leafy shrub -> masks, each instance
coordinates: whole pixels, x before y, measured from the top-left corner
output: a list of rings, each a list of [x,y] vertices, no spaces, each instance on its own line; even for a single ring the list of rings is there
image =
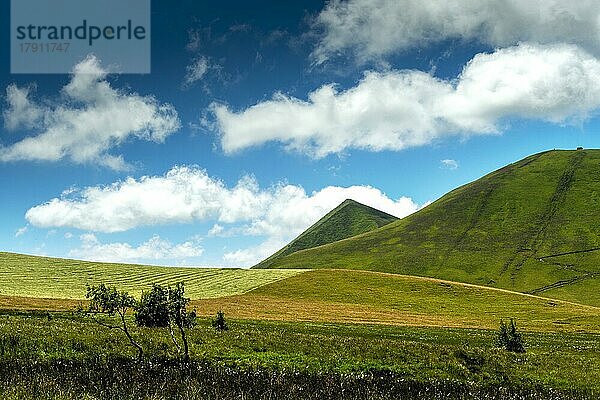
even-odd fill
[[[508,326],[501,319],[497,340],[497,345],[500,347],[512,352],[519,353],[525,353],[525,344],[523,339],[521,333],[517,331],[516,325],[512,317]]]
[[[227,331],[229,328],[226,321],[224,316],[224,312],[221,310],[219,310],[216,315],[216,317],[212,322],[212,326],[218,331]]]
[[[169,321],[168,296],[168,291],[160,285],[154,284],[149,292],[142,292],[140,300],[136,308],[135,319],[138,326],[153,327],[169,327]]]
[[[197,316],[195,311],[188,312],[187,309],[190,299],[185,296],[185,291],[184,282],[179,282],[174,289],[170,285],[167,289],[169,319],[178,327],[183,344],[184,360],[189,362],[189,346],[185,329],[191,329],[197,324]]]
[[[189,347],[187,337],[185,330],[196,326],[196,311],[187,311],[187,309],[190,299],[185,296],[185,287],[183,282],[179,282],[175,287],[153,284],[152,289],[148,292],[143,292],[140,300],[135,307],[136,312],[135,317],[138,326],[153,327],[168,327],[171,338],[178,352],[183,352],[185,360],[189,360]],[[183,346],[180,345],[175,336],[174,327],[178,329]]]

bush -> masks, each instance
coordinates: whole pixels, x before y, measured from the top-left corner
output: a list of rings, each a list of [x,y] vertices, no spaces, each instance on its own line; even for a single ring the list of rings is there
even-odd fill
[[[171,338],[179,353],[183,351],[185,360],[189,360],[189,349],[187,337],[185,330],[192,328],[196,325],[196,315],[195,311],[188,312],[187,309],[190,299],[185,296],[185,290],[184,283],[180,282],[174,287],[155,284],[149,292],[143,292],[140,300],[136,305],[136,309],[135,318],[138,325],[148,327],[168,327]],[[177,340],[173,328],[178,328],[183,345],[183,350]]]
[[[216,315],[216,317],[212,322],[212,326],[218,331],[226,331],[229,329],[224,316],[224,312],[221,310],[219,310]]]
[[[154,283],[150,292],[142,292],[141,298],[136,308],[135,319],[138,326],[153,327],[169,327],[168,290],[163,287]]]
[[[512,317],[508,326],[501,319],[497,340],[497,345],[500,347],[512,352],[519,353],[525,353],[525,345],[521,333],[517,331],[516,325]]]

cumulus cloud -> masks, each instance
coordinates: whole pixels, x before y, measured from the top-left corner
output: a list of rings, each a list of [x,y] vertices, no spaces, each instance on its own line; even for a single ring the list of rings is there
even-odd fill
[[[256,246],[225,253],[223,259],[227,265],[236,266],[252,266],[265,259],[283,247],[288,241],[281,238],[274,237],[266,240]]]
[[[505,47],[528,41],[546,44],[563,42],[580,45],[592,53],[600,54],[600,3],[596,1],[542,0],[431,0],[427,1],[413,0],[331,0],[315,19],[315,29],[322,33],[312,55],[315,63],[321,63],[342,53],[351,53],[360,62],[384,56],[392,53],[449,39],[471,40],[497,47]]]
[[[94,234],[87,233],[80,236],[81,246],[69,252],[69,256],[85,260],[109,262],[134,262],[149,261],[172,260],[179,260],[189,258],[198,257],[203,254],[203,250],[196,239],[177,244],[173,244],[157,235],[136,247],[132,246],[128,243],[115,242],[113,243],[101,243]]]
[[[196,82],[200,80],[205,76],[209,69],[209,61],[207,57],[203,56],[198,56],[192,63],[186,67],[186,74],[184,78],[184,86],[188,87],[192,85]]]
[[[247,222],[245,233],[256,235],[273,235],[305,228],[348,197],[400,217],[416,210],[417,206],[410,198],[402,197],[397,200],[392,200],[379,190],[368,186],[337,187],[330,186],[308,195],[301,186],[281,184],[262,190],[254,178],[245,175],[234,187],[227,187],[222,181],[211,177],[203,170],[196,167],[181,166],[173,168],[162,176],[146,176],[139,179],[130,178],[107,186],[95,186],[67,191],[60,197],[29,209],[26,214],[26,219],[35,226],[45,228],[69,227],[98,232],[119,232],[142,226],[214,220],[221,224]]]
[[[175,167],[162,176],[145,176],[139,179],[128,178],[108,186],[93,186],[78,190],[70,190],[44,204],[32,208],[26,212],[26,219],[39,227],[72,227],[84,230],[102,232],[115,232],[124,231],[141,226],[175,223],[186,223],[214,219],[221,222],[230,223],[244,218],[249,219],[257,217],[268,194],[260,192],[255,181],[248,177],[241,179],[235,187],[227,188],[222,181],[209,177],[205,171],[194,167]]]
[[[378,189],[368,186],[357,186],[345,187],[329,186],[309,194],[300,186],[283,183],[262,189],[253,177],[246,176],[230,187],[196,167],[175,167],[162,176],[148,176],[137,179],[131,178],[106,186],[97,186],[67,191],[60,197],[29,209],[25,218],[34,226],[45,228],[69,227],[98,232],[117,232],[150,225],[215,221],[210,234],[224,236],[240,235],[264,237],[266,241],[257,248],[242,249],[228,253],[226,261],[257,260],[267,252],[293,238],[343,201],[350,198],[401,218],[420,208],[407,196],[394,200]]]
[[[456,160],[450,159],[444,159],[440,161],[442,165],[443,168],[447,169],[454,170],[458,168],[458,163]]]
[[[31,135],[9,146],[0,147],[0,161],[4,162],[21,160],[44,161],[55,161],[66,159],[79,164],[86,163],[94,163],[115,169],[125,169],[127,165],[121,156],[110,154],[109,150],[132,138],[161,143],[171,134],[178,130],[180,125],[177,113],[171,105],[159,103],[153,96],[141,96],[135,93],[129,93],[113,88],[106,79],[108,71],[102,68],[98,59],[93,56],[89,56],[74,67],[70,82],[62,89],[59,101],[52,106],[48,102],[36,103],[30,99],[32,87],[20,88],[15,85],[8,86],[7,91],[8,108],[3,112],[6,129],[15,130],[20,128],[32,131]]]
[[[224,151],[230,153],[271,141],[282,142],[287,149],[304,152],[316,157],[321,157],[353,148],[375,151],[396,150],[428,144],[451,135],[467,136],[471,135],[501,133],[501,121],[512,116],[559,123],[579,122],[600,106],[600,61],[574,45],[541,45],[522,44],[517,46],[476,55],[465,67],[456,80],[443,80],[421,71],[410,70],[379,72],[367,72],[362,80],[355,86],[343,91],[338,90],[335,85],[325,85],[310,93],[306,101],[277,92],[271,100],[264,101],[239,112],[231,111],[226,105],[216,104],[212,106]]]

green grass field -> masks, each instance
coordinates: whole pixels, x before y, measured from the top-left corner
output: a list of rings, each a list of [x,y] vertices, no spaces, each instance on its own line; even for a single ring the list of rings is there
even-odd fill
[[[85,298],[86,284],[95,284],[104,283],[114,285],[137,296],[142,290],[147,289],[154,283],[167,284],[174,284],[181,281],[185,282],[187,295],[194,299],[218,297],[245,293],[260,286],[293,276],[303,271],[297,270],[260,270],[181,268],[99,263],[31,256],[0,252],[0,296],[19,296],[36,298],[79,299]]]
[[[392,325],[454,327],[494,329],[501,319],[516,318],[523,329],[533,331],[576,332],[600,332],[600,308],[489,288],[417,277],[353,270],[221,270],[140,266],[93,263],[2,253],[0,259],[0,307],[7,309],[41,309],[70,310],[84,297],[86,283],[106,283],[131,292],[136,297],[153,283],[173,283],[185,281],[187,294],[202,315],[211,315],[220,308],[233,317],[246,319],[385,324]]]
[[[597,228],[600,224],[600,180],[600,150],[581,150],[577,151],[551,151],[534,155],[500,169],[476,181],[453,190],[432,204],[410,216],[361,235],[311,249],[302,250],[274,260],[270,266],[274,268],[326,268],[359,269],[432,277],[527,292],[600,306],[600,232]],[[582,251],[573,255],[554,258],[550,256],[576,251]]]
[[[596,399],[600,388],[600,308],[503,290],[434,279],[356,270],[214,270],[104,264],[22,256],[2,252],[0,310],[0,399],[167,399],[171,398],[258,399],[281,398],[381,399],[398,398],[431,399]],[[121,332],[106,329],[71,312],[88,283],[106,282],[136,294],[153,282],[175,282],[184,280],[200,317],[214,316],[218,309],[224,310],[231,331],[217,334],[205,318],[190,332],[191,363],[182,365],[170,341],[168,329],[136,328],[130,318],[131,332],[147,351],[143,363],[133,362],[134,353]],[[513,354],[495,347],[495,336],[500,319],[515,318],[528,346],[526,354]]]
[[[92,263],[0,253],[0,262],[0,343],[0,397],[7,399],[208,399],[267,399],[271,398],[336,399],[516,399],[597,399],[600,392],[600,308],[500,289],[420,277],[356,270],[215,270]],[[50,312],[44,310],[72,310],[84,293],[86,283],[106,282],[137,295],[152,283],[173,283],[183,280],[202,319],[224,309],[231,331],[217,334],[205,318],[190,333],[191,363],[181,364],[166,329],[137,328],[130,317],[130,331],[146,350],[144,362],[133,362],[134,353],[120,331],[111,331],[68,311]],[[524,336],[528,353],[518,355],[495,347],[495,338],[499,320],[515,318]],[[557,256],[549,259],[582,258],[581,253]]]
[[[537,333],[524,335],[529,351],[525,354],[516,354],[495,348],[495,332],[488,330],[425,328],[337,324],[310,324],[258,321],[230,320],[230,331],[216,333],[205,319],[190,333],[192,363],[184,368],[170,360],[177,358],[166,329],[132,328],[132,332],[146,350],[148,361],[137,366],[131,359],[134,353],[119,332],[106,330],[93,323],[68,314],[54,314],[50,320],[45,314],[0,314],[0,397],[5,398],[58,398],[62,399],[105,398],[188,398],[193,399],[216,398],[312,398],[371,399],[402,398],[429,399],[594,399],[600,389],[600,342],[597,335]]]

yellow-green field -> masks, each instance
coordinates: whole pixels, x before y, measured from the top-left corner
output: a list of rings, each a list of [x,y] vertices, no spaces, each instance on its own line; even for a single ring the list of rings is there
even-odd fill
[[[600,333],[600,308],[491,288],[426,278],[353,270],[256,270],[176,268],[94,263],[0,253],[0,309],[28,309],[65,310],[72,309],[84,296],[86,283],[107,283],[137,295],[153,283],[173,283],[184,280],[193,305],[201,315],[213,315],[219,309],[223,309],[228,316],[239,319],[317,322],[330,322],[496,329],[500,319],[516,318],[523,330],[532,331],[557,332],[589,332]]]
[[[106,283],[128,291],[137,297],[143,289],[148,289],[153,283],[174,284],[181,281],[185,282],[187,295],[194,299],[211,298],[243,294],[266,284],[272,283],[301,273],[304,270],[258,270],[162,267],[121,264],[110,264],[31,256],[0,252],[0,295],[52,299],[85,299],[86,284]]]
[[[600,332],[600,308],[501,290],[433,279],[353,270],[314,270],[271,284],[263,286],[243,295],[203,300],[192,302],[204,314],[209,315],[220,308],[234,318],[303,321],[360,323],[417,326],[432,326],[495,329],[501,319],[515,318],[521,327],[529,331],[568,332]]]

